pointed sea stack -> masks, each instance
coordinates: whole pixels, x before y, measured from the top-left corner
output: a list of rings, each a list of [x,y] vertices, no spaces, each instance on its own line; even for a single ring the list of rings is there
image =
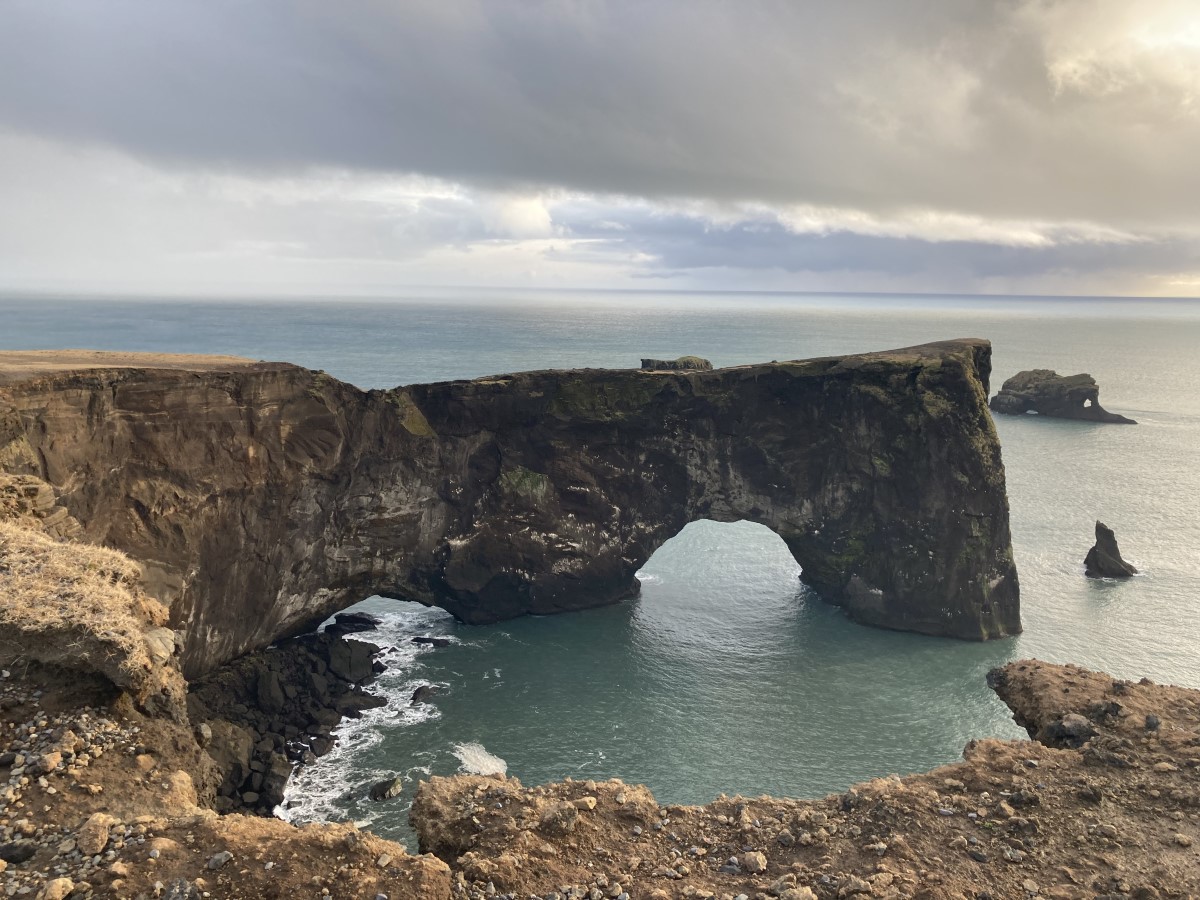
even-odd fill
[[[1135,420],[1107,411],[1100,406],[1098,400],[1098,385],[1090,374],[1060,376],[1052,370],[1025,370],[1005,381],[999,393],[990,400],[990,408],[995,412],[1020,416],[1031,412],[1046,416],[1116,424],[1137,424]]]
[[[1138,573],[1137,569],[1122,559],[1113,530],[1098,520],[1095,527],[1096,542],[1085,558],[1086,576],[1096,578],[1126,578]]]

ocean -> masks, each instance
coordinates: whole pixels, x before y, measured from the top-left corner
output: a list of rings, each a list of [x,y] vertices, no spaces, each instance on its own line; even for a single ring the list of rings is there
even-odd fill
[[[1200,687],[1200,402],[1194,371],[1200,346],[1200,303],[1193,301],[1049,298],[477,291],[441,290],[384,300],[244,300],[0,297],[0,349],[71,348],[236,354],[299,363],[367,388],[549,368],[636,366],[641,357],[705,356],[717,366],[885,349],[956,337],[983,337],[993,341],[993,394],[1006,377],[1028,367],[1092,373],[1101,385],[1101,405],[1138,420],[1137,427],[999,416],[1025,630],[1018,638],[980,644],[882,631],[853,624],[798,582],[798,567],[776,534],[751,523],[693,522],[658,551],[643,569],[638,599],[600,610],[468,628],[439,610],[369,597],[360,606],[386,619],[379,633],[364,636],[386,646],[388,669],[376,686],[394,702],[341,727],[339,747],[293,779],[282,815],[295,821],[351,819],[411,845],[406,812],[418,778],[458,771],[506,771],[526,783],[615,776],[647,784],[662,803],[703,803],[720,794],[819,796],[873,776],[910,773],[955,760],[971,738],[1024,736],[983,681],[989,668],[1023,656],[1074,663],[1123,676]],[[1087,580],[1082,563],[1098,518],[1115,529],[1124,554],[1142,573],[1125,582]],[[365,796],[372,782],[396,774],[408,780],[402,797],[376,805]],[[410,705],[413,690],[426,683],[439,689],[430,704]],[[448,648],[417,647],[411,636],[450,636]]]

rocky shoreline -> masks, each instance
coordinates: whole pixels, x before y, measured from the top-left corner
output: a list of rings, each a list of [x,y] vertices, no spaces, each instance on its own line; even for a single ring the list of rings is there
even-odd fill
[[[214,805],[219,813],[242,809],[268,815],[283,801],[285,788],[295,766],[313,762],[334,747],[334,730],[344,717],[358,717],[363,710],[385,706],[386,700],[363,690],[384,667],[376,658],[382,648],[363,640],[348,640],[334,629],[317,634],[304,635],[247,655],[192,683],[188,698],[188,712],[200,738],[224,773]]]
[[[531,788],[504,776],[433,777],[419,787],[411,815],[424,857],[347,824],[294,827],[275,819],[214,811],[222,805],[219,731],[203,749],[193,727],[145,715],[109,686],[35,666],[0,678],[0,873],[5,895],[50,900],[87,897],[170,898],[332,897],[437,900],[796,900],[976,900],[1044,897],[1059,900],[1189,898],[1200,894],[1200,691],[1122,680],[1070,666],[1021,661],[993,671],[988,680],[1034,740],[969,742],[961,761],[920,775],[882,777],[820,800],[722,797],[703,807],[661,806],[646,788],[619,781],[566,781]]]
[[[296,827],[264,815],[296,761],[302,763],[341,717],[378,702],[362,690],[376,670],[372,645],[334,633],[306,635],[235,662],[180,696],[179,656],[158,651],[161,609],[141,595],[137,575],[117,553],[30,537],[10,525],[0,528],[0,588],[9,594],[0,618],[7,673],[0,682],[0,880],[6,896],[59,900],[69,897],[170,898],[359,897],[424,900],[842,900],[857,897],[921,900],[1180,898],[1200,895],[1200,691],[1123,681],[1082,669],[1025,661],[993,672],[990,683],[1034,741],[971,741],[961,762],[920,776],[882,778],[821,800],[723,797],[704,807],[661,806],[646,788],[619,782],[565,782],[529,788],[504,777],[431,778],[419,788],[410,817],[425,856],[344,823]],[[59,603],[56,596],[104,598],[106,615]],[[64,652],[63,640],[118,656],[99,663]],[[22,585],[42,585],[47,592],[37,603],[13,602]]]

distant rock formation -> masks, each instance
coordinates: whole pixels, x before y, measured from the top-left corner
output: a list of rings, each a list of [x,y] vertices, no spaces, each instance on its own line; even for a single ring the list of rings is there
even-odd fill
[[[1023,370],[1005,381],[999,393],[992,398],[989,405],[994,412],[1017,415],[1033,412],[1044,416],[1118,424],[1136,424],[1135,420],[1103,410],[1098,401],[1098,385],[1090,374],[1060,376],[1052,370]]]
[[[641,359],[641,369],[655,371],[709,371],[714,368],[709,360],[695,356],[683,356],[673,360],[665,360],[646,358]]]
[[[1133,566],[1122,559],[1114,532],[1103,523],[1097,520],[1095,527],[1096,543],[1089,551],[1085,559],[1086,576],[1096,578],[1125,578],[1136,574],[1138,570]]]

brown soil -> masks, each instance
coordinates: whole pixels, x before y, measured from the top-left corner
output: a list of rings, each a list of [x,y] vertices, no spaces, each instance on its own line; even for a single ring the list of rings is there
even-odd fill
[[[82,690],[78,676],[33,668],[0,681],[0,754],[10,750],[27,755],[23,772],[29,783],[12,792],[13,759],[0,768],[0,856],[15,846],[34,850],[32,858],[3,867],[0,883],[15,891],[28,886],[31,898],[70,885],[69,897],[106,897],[321,898],[444,898],[449,897],[450,871],[440,860],[410,856],[402,846],[358,830],[351,824],[297,828],[279,820],[235,814],[220,816],[200,804],[212,799],[220,775],[188,727],[142,715],[123,696],[110,706],[83,707],[82,702],[104,695],[102,687]],[[63,754],[59,766],[38,776],[38,763],[47,751]]]

